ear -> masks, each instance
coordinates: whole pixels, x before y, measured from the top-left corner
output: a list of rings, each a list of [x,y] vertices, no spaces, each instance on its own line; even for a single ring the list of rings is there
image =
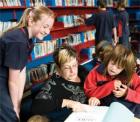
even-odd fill
[[[28,18],[27,22],[28,20],[28,26],[29,26],[33,25],[34,21],[33,23],[33,19],[29,14]]]

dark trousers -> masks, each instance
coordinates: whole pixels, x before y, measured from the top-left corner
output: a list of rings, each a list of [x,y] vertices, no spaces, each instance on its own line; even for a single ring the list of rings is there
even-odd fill
[[[134,113],[135,117],[140,118],[140,104],[138,104],[131,102],[128,101],[123,98],[117,98],[113,96],[115,95],[112,94],[106,97],[101,99],[101,105],[108,106],[113,102],[117,102],[121,103],[127,107],[130,111]]]

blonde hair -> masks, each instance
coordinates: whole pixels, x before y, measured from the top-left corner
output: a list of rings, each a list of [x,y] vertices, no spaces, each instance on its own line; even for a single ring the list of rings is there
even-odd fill
[[[55,50],[53,55],[54,59],[54,60],[56,64],[59,68],[64,64],[67,62],[69,62],[72,58],[76,58],[77,60],[77,54],[75,49],[70,46],[65,45],[65,46],[60,47]]]
[[[120,44],[119,44],[117,45],[116,45],[110,54],[107,58],[104,63],[105,63],[105,67],[107,67],[108,63],[111,61],[112,61],[118,66],[123,68],[124,70],[118,75],[125,80],[125,82],[124,80],[125,84],[129,85],[131,81],[133,73],[135,72],[136,62],[135,57],[132,51],[130,51],[132,50]]]
[[[108,41],[103,40],[102,42],[101,40],[101,42],[97,44],[96,49],[96,57],[100,59],[102,61],[104,61],[105,57],[109,55],[113,49],[112,43],[111,45]]]
[[[35,115],[31,117],[30,117],[28,121],[26,122],[49,122],[49,119],[47,117],[39,115]]]
[[[28,21],[29,15],[31,15],[33,19],[34,22],[36,22],[41,19],[42,14],[48,15],[50,17],[55,18],[55,16],[54,12],[47,7],[45,6],[36,6],[38,7],[30,8],[26,8],[25,11],[24,11],[22,16],[17,24],[13,27],[5,31],[4,34],[6,32],[17,28],[26,27],[28,26]]]

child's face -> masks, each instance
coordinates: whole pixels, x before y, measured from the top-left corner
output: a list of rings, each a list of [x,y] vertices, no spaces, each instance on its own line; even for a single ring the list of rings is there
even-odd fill
[[[42,16],[41,20],[37,20],[39,21],[33,23],[32,30],[32,36],[37,38],[41,40],[50,33],[52,27],[54,22],[54,18],[50,17],[46,15],[42,15]]]
[[[111,76],[115,76],[119,74],[123,71],[124,68],[121,67],[116,64],[112,61],[111,60],[108,64],[107,69],[108,74]]]

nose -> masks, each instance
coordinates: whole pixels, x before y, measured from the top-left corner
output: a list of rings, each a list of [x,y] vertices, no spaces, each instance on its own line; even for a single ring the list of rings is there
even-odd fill
[[[44,31],[47,36],[50,32],[50,28],[49,30],[48,28],[44,30]]]
[[[117,68],[114,64],[112,67],[112,68],[114,72]]]
[[[70,67],[70,72],[73,73],[74,72],[74,68],[72,67]]]

